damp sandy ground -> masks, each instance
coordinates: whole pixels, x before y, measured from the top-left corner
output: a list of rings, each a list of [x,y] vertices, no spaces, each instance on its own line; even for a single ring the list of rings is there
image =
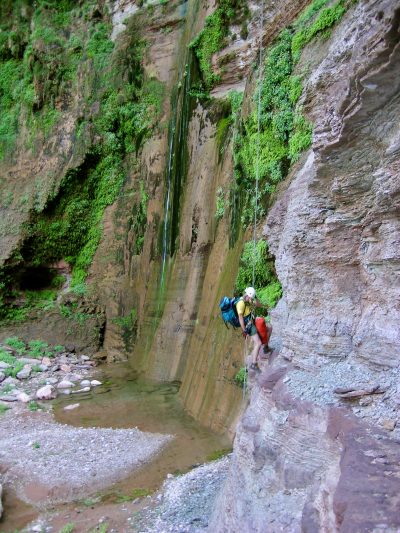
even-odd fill
[[[152,434],[134,428],[128,429],[96,428],[77,428],[55,422],[49,413],[32,413],[23,408],[4,414],[0,419],[0,462],[3,473],[3,484],[14,489],[21,500],[42,508],[56,503],[70,501],[107,486],[136,469],[142,466],[156,455],[174,437],[170,435]]]

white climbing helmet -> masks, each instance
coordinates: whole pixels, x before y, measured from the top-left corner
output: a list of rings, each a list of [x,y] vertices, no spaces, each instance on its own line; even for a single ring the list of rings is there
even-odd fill
[[[252,287],[247,287],[244,292],[246,296],[247,296],[252,299],[254,299],[256,295],[255,289]]]

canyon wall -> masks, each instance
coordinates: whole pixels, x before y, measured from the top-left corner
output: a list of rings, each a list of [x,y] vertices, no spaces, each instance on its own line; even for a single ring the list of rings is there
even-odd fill
[[[308,73],[302,97],[303,106],[315,124],[312,147],[300,160],[278,192],[265,222],[264,233],[276,258],[277,272],[283,287],[283,297],[272,314],[274,354],[259,376],[250,376],[250,403],[238,426],[231,471],[211,527],[211,531],[286,531],[385,531],[396,532],[400,525],[398,486],[399,464],[399,296],[399,100],[399,12],[395,2],[370,2],[357,3],[345,16],[328,41],[311,44],[304,50],[299,67],[307,63]]]

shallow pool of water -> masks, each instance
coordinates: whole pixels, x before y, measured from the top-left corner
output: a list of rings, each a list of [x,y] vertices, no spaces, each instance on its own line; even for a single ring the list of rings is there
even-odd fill
[[[137,473],[129,477],[129,484],[140,484],[140,488],[156,489],[168,473],[185,472],[194,465],[207,461],[212,454],[219,450],[230,447],[230,440],[225,436],[218,435],[201,426],[183,410],[178,397],[179,383],[161,383],[146,381],[136,375],[128,365],[111,365],[98,372],[96,378],[104,384],[87,393],[75,394],[71,396],[62,396],[53,402],[55,419],[59,422],[81,427],[101,427],[124,428],[136,427],[143,431],[171,434],[175,437],[171,444],[166,447],[157,458]],[[79,408],[65,412],[64,407],[71,403],[80,403]]]
[[[156,458],[136,472],[128,473],[126,477],[105,490],[93,495],[88,495],[88,501],[98,505],[106,502],[121,501],[121,498],[132,498],[158,489],[169,473],[174,474],[186,472],[195,465],[206,462],[219,451],[230,448],[231,443],[228,437],[215,434],[208,429],[201,426],[183,410],[178,397],[179,383],[159,383],[146,381],[140,378],[125,363],[101,367],[96,373],[96,378],[103,383],[89,392],[70,395],[62,395],[52,402],[55,420],[61,423],[82,427],[138,428],[143,431],[172,434],[175,438]],[[0,521],[0,531],[10,531],[27,523],[27,518],[32,519],[32,509],[13,498],[12,505],[6,505],[7,523]],[[73,403],[80,403],[79,407],[71,411],[65,411],[63,407]],[[5,526],[13,529],[3,529]]]

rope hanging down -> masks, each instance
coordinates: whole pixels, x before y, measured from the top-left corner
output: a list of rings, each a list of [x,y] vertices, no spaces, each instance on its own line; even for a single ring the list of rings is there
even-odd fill
[[[253,240],[253,268],[252,285],[255,286],[255,277],[256,255],[256,238],[257,216],[258,205],[259,183],[260,146],[260,131],[261,109],[261,91],[262,69],[262,42],[263,20],[263,13],[264,1],[261,4],[260,24],[259,35],[259,58],[258,81],[258,102],[257,125],[257,144],[256,167],[256,181],[255,198],[254,217]]]

